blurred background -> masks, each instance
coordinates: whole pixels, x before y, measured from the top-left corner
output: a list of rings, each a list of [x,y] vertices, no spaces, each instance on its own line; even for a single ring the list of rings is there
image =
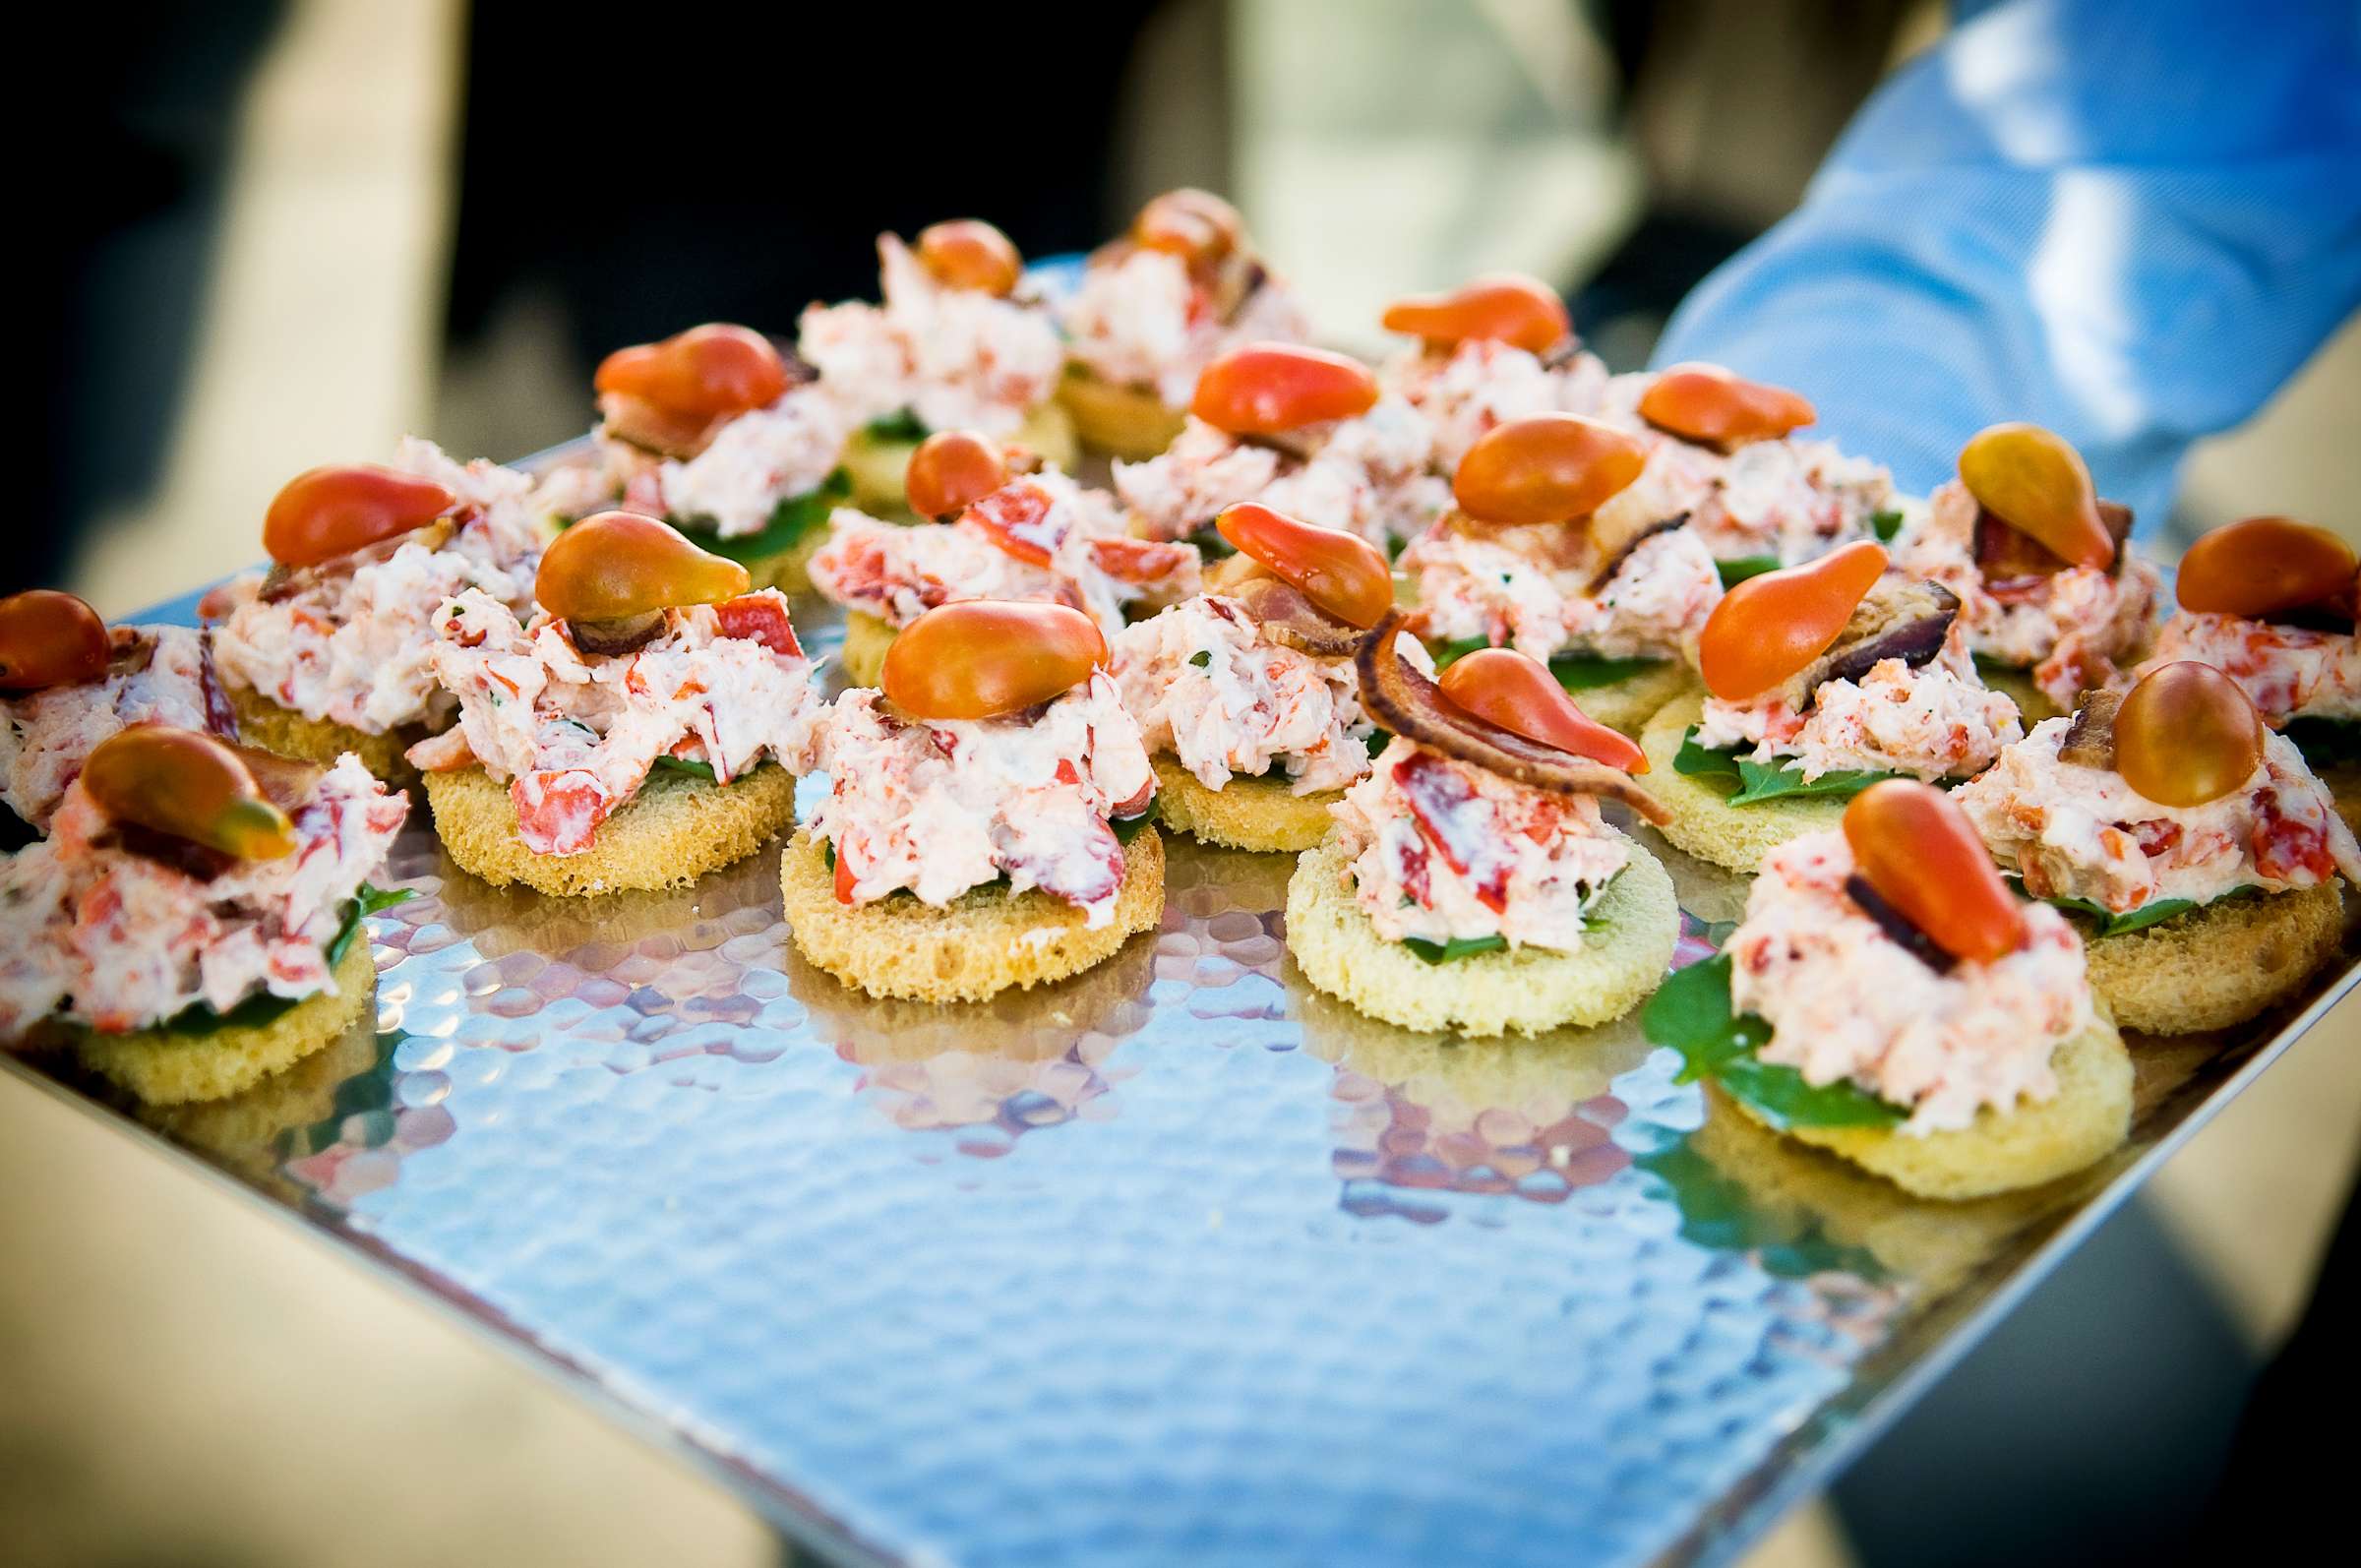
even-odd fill
[[[637,10],[430,0],[218,0],[60,16],[61,113],[36,134],[78,154],[38,171],[46,288],[30,325],[45,360],[34,459],[38,527],[7,554],[5,589],[59,583],[120,617],[246,563],[270,495],[309,464],[381,457],[409,430],[464,454],[522,455],[586,428],[589,371],[604,350],[717,317],[784,329],[807,300],[875,294],[874,233],[971,212],[994,218],[1032,256],[1091,247],[1155,191],[1185,181],[1232,193],[1334,344],[1372,350],[1381,303],[1487,268],[1527,269],[1569,289],[1578,328],[1617,370],[1642,365],[1666,314],[1700,276],[1787,210],[1862,96],[1948,24],[1940,4],[1594,0],[1119,0],[1038,16],[982,6],[880,20],[869,7]],[[433,1310],[107,1127],[11,1079],[0,1086],[0,1561],[15,1563],[766,1563],[787,1549],[719,1487],[653,1453]],[[2172,1164],[2158,1182],[1838,1490],[1760,1549],[1762,1563],[2040,1561],[2177,1551],[2219,1477],[2255,1374],[2296,1324],[2353,1177],[2361,1114],[2361,1015],[2349,1004]],[[2158,549],[2257,510],[2361,529],[2361,331],[2350,322],[2257,422],[2200,448]]]

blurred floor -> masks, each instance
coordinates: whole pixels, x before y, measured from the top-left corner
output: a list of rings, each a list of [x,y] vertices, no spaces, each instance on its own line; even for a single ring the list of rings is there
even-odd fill
[[[449,1321],[269,1216],[42,1094],[7,1080],[0,1089],[0,1562],[251,1564],[773,1562],[779,1548],[756,1519],[714,1484],[650,1452]],[[255,84],[200,336],[198,366],[158,494],[114,520],[85,558],[74,586],[120,615],[250,558],[259,509],[285,476],[319,460],[383,452],[405,428],[436,430],[434,365],[456,0],[407,6],[299,5]],[[2302,1304],[2330,1222],[2353,1176],[2361,1110],[2361,1003],[2350,1003],[2164,1171],[2148,1203],[2259,1350],[2274,1345]],[[2361,454],[2350,440],[2351,409],[2361,402],[2361,327],[2352,326],[2254,428],[2206,449],[2193,467],[2185,514],[2200,526],[2255,510],[2285,511],[2360,531]],[[1296,270],[1315,296],[1376,300],[1405,280],[1367,271],[1369,257],[1395,258],[1370,237],[1306,235]],[[1824,1512],[1804,1511],[1759,1550],[1754,1562],[1799,1568],[1846,1561],[1846,1542]],[[1269,151],[1267,180],[1329,179],[1352,170],[1312,140]],[[1584,255],[1582,235],[1539,230],[1502,238],[1528,266],[1535,250]],[[1570,135],[1554,156],[1612,161],[1612,151]],[[459,385],[444,406],[498,407]],[[552,340],[525,318],[512,346]],[[364,77],[384,90],[356,94],[340,86]]]

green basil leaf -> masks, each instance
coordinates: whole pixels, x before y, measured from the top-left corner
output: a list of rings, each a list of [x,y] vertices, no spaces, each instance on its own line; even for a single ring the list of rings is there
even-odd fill
[[[2319,717],[2293,718],[2282,731],[2295,745],[2315,771],[2336,764],[2361,761],[2361,721]]]
[[[1574,693],[1606,686],[1661,665],[1665,660],[1653,657],[1612,658],[1583,653],[1558,653],[1546,663],[1563,688]],[[1493,645],[1486,636],[1472,636],[1428,644],[1438,674],[1463,657]]]
[[[1129,816],[1110,818],[1109,825],[1120,843],[1129,844],[1154,820],[1156,812],[1152,801],[1149,808]]]
[[[1207,522],[1185,536],[1184,541],[1195,547],[1207,562],[1225,559],[1237,553],[1235,549],[1212,522]]]
[[[1850,798],[1877,782],[1899,775],[1883,770],[1831,770],[1807,782],[1798,768],[1767,764],[1739,756],[1735,750],[1707,750],[1696,742],[1697,726],[1690,727],[1674,759],[1674,770],[1722,790],[1728,805],[1740,806],[1773,799],[1796,797]]]
[[[1427,644],[1437,675],[1466,655],[1490,646],[1489,638],[1483,636],[1472,636]]]
[[[1711,1079],[1730,1097],[1758,1113],[1775,1130],[1800,1126],[1890,1126],[1903,1119],[1904,1111],[1846,1080],[1824,1086],[1810,1085],[1796,1068],[1760,1061],[1759,1050],[1770,1039],[1770,1026],[1756,1014],[1733,1014],[1729,992],[1730,958],[1725,953],[1672,973],[1643,1010],[1640,1022],[1651,1043],[1676,1051],[1683,1059],[1680,1083]]]
[[[1392,734],[1380,728],[1373,728],[1363,742],[1372,760],[1382,754],[1393,738]]]
[[[2128,912],[2117,913],[2094,901],[2072,897],[2050,897],[2041,900],[2055,907],[2088,916],[2096,923],[2095,937],[2125,935],[2166,922],[2200,906],[2198,901],[2184,898],[2156,899]],[[2261,889],[2251,884],[2229,890],[2213,902],[2261,895]],[[2007,878],[2022,894],[2023,888],[2021,878],[2011,875]]]
[[[1507,946],[1506,938],[1498,934],[1475,938],[1454,938],[1442,943],[1417,937],[1405,937],[1402,944],[1428,964],[1438,964],[1472,955],[1504,950]]]
[[[849,477],[840,467],[813,491],[778,502],[766,526],[754,533],[725,538],[704,522],[676,518],[668,519],[702,549],[746,565],[789,552],[816,528],[824,527],[835,509],[849,501],[852,492]]]
[[[714,781],[717,776],[711,764],[705,761],[664,754],[656,757],[651,765],[651,770],[663,769]]]
[[[921,442],[931,433],[911,408],[904,408],[870,421],[863,433],[879,442]]]
[[[1634,1157],[1632,1165],[1663,1182],[1679,1216],[1679,1233],[1685,1240],[1715,1251],[1748,1251],[1765,1272],[1782,1279],[1803,1279],[1820,1273],[1843,1272],[1875,1282],[1891,1277],[1867,1249],[1830,1238],[1818,1214],[1793,1204],[1764,1203],[1692,1148],[1686,1138],[1672,1137],[1652,1151]]]
[[[1781,565],[1779,557],[1767,555],[1719,560],[1717,564],[1719,573],[1725,588],[1747,579],[1779,569]]]
[[[1196,668],[1209,668],[1212,661],[1211,653],[1207,650],[1200,650],[1190,656],[1188,663]]]
[[[1905,521],[1905,513],[1899,510],[1889,510],[1875,513],[1869,520],[1872,530],[1879,541],[1891,543]]]

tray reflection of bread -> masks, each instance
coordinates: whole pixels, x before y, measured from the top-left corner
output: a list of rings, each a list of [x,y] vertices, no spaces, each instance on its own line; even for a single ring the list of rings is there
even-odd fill
[[[521,950],[556,958],[591,944],[628,945],[655,936],[694,938],[698,928],[747,907],[774,907],[777,885],[775,854],[759,851],[688,886],[646,891],[623,891],[566,899],[547,899],[522,886],[496,887],[467,874],[445,853],[439,860],[441,914],[445,924],[472,940],[483,957],[496,958]]]
[[[344,1031],[323,1049],[228,1099],[141,1108],[137,1114],[141,1122],[197,1151],[241,1177],[290,1198],[299,1195],[297,1186],[281,1174],[282,1138],[292,1130],[328,1121],[337,1116],[340,1095],[346,1083],[375,1071],[383,1059],[384,1048],[393,1037],[379,1037],[375,1008],[365,1008]]]

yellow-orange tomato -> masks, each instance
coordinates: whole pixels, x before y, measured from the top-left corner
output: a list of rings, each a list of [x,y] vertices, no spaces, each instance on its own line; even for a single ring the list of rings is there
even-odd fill
[[[1393,602],[1392,571],[1384,555],[1359,535],[1302,521],[1256,503],[1243,503],[1225,510],[1216,518],[1217,531],[1234,547],[1300,590],[1317,607],[1349,625],[1363,629],[1373,627]]]
[[[2258,619],[2338,600],[2353,592],[2357,564],[2355,549],[2331,531],[2280,516],[2250,517],[2207,532],[2188,549],[2179,568],[2176,592],[2184,610]]]
[[[1783,437],[1817,420],[1811,401],[1789,390],[1743,379],[1721,367],[1707,364],[1684,364],[1667,369],[1648,388],[1636,409],[1651,424],[1689,441],[1725,448]]]
[[[262,543],[273,561],[292,568],[318,565],[430,524],[458,506],[454,493],[431,480],[377,464],[316,466],[288,482],[272,500],[265,517]]]
[[[2103,569],[2113,562],[2117,546],[2100,515],[2093,482],[2080,453],[2060,436],[2031,424],[2013,422],[1991,426],[1971,438],[1959,456],[1961,479],[1979,505],[2009,526],[2033,539],[2070,564]]]
[[[1647,772],[1650,764],[1643,751],[1627,737],[1589,718],[1545,666],[1526,654],[1502,647],[1481,649],[1460,658],[1443,671],[1438,684],[1445,696],[1464,711],[1532,741],[1631,773]]]
[[[1374,375],[1362,363],[1343,355],[1296,344],[1256,341],[1231,349],[1208,364],[1196,384],[1190,410],[1195,416],[1233,435],[1276,435],[1318,423],[1360,416],[1373,406],[1379,394]]]
[[[111,655],[111,638],[103,621],[89,604],[73,594],[47,589],[32,589],[0,598],[0,692],[30,692],[95,679],[106,671]]]
[[[1493,427],[1470,447],[1453,477],[1453,494],[1461,510],[1478,520],[1503,526],[1556,523],[1587,515],[1636,481],[1646,464],[1646,450],[1636,437],[1595,419],[1568,413],[1531,414]]]
[[[1882,545],[1859,540],[1819,559],[1748,578],[1732,587],[1716,606],[1699,637],[1699,670],[1711,694],[1725,701],[1742,702],[1770,690],[1805,668],[1833,643],[1857,606],[1885,570],[1889,558]]]
[[[1501,341],[1539,355],[1567,337],[1572,331],[1568,311],[1556,291],[1528,274],[1505,272],[1481,275],[1446,293],[1409,296],[1391,303],[1381,316],[1385,330],[1417,336],[1430,343],[1451,344],[1469,340]]]
[[[608,355],[594,374],[594,391],[637,398],[667,412],[705,420],[766,407],[786,392],[789,380],[783,356],[768,338],[747,327],[716,323],[697,326],[655,343],[627,346]]]
[[[744,565],[704,552],[664,521],[636,513],[606,512],[582,519],[562,532],[544,554],[535,579],[535,598],[555,619],[596,622],[626,619],[669,608],[720,602],[749,592],[752,580]]]
[[[891,643],[884,661],[880,685],[887,698],[912,716],[929,720],[975,720],[1016,712],[1059,696],[1089,676],[1108,656],[1104,636],[1093,618],[1067,606],[1043,602],[969,600],[950,603],[930,610],[904,628]]]
[[[1220,197],[1200,189],[1183,187],[1158,195],[1147,203],[1134,219],[1130,237],[1143,248],[1180,256],[1193,265],[1216,261],[1236,250],[1243,241],[1243,221],[1236,207]]]
[[[953,430],[931,434],[914,452],[906,469],[905,488],[909,507],[921,516],[949,521],[977,501],[1009,483],[1010,474],[1001,447],[996,442],[973,431]]]
[[[246,860],[277,859],[294,851],[296,838],[288,814],[267,798],[243,751],[201,732],[145,723],[117,733],[91,752],[80,779],[91,798],[108,816]]]
[[[936,279],[950,288],[979,291],[1003,298],[1014,291],[1022,276],[1022,258],[1013,242],[996,226],[979,219],[956,219],[932,224],[918,234],[914,249],[919,261]]]
[[[2253,701],[2231,678],[2212,666],[2182,660],[2159,667],[2138,683],[2117,709],[2113,733],[2117,771],[2143,797],[2168,807],[2198,807],[2236,791],[2253,775],[2265,753],[2265,725]]]
[[[1871,786],[1847,805],[1842,827],[1860,874],[1874,892],[1945,951],[1962,960],[1989,963],[2021,948],[2028,936],[2023,906],[2004,882],[1985,844],[1964,813],[1937,788],[1914,780],[1890,779]]]

